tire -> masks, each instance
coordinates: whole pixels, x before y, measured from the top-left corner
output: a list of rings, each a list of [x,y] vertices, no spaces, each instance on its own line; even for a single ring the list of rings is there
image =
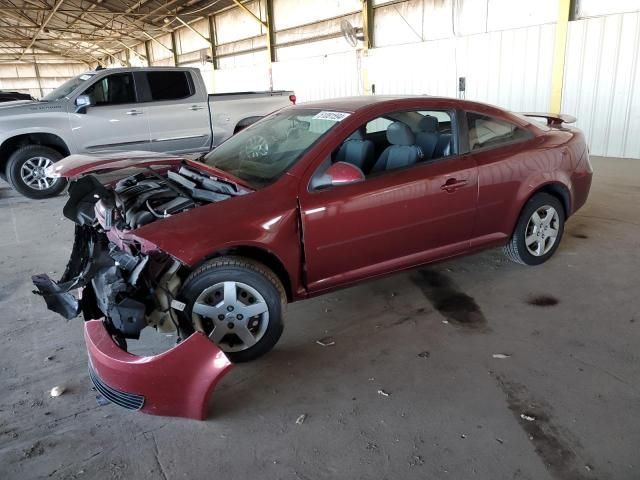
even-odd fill
[[[510,241],[504,248],[505,255],[514,262],[527,265],[538,265],[543,263],[553,256],[559,245],[564,231],[565,215],[563,204],[555,196],[541,192],[534,195],[525,205],[521,213]]]
[[[41,199],[53,197],[61,193],[64,189],[66,185],[66,179],[62,178],[51,179],[50,177],[32,177],[34,182],[38,182],[30,184],[26,181],[29,171],[37,170],[37,174],[40,175],[41,169],[53,164],[63,158],[63,155],[56,150],[49,147],[38,145],[28,145],[20,148],[11,155],[8,160],[6,170],[7,182],[17,191],[28,198],[37,199]]]
[[[181,315],[182,331],[201,331],[209,336],[223,351],[232,362],[244,362],[253,360],[265,354],[275,346],[283,331],[283,319],[287,301],[285,291],[278,277],[269,269],[261,263],[243,257],[225,256],[209,261],[193,271],[185,281],[179,297],[187,305]],[[264,309],[263,313],[249,317],[250,313]]]

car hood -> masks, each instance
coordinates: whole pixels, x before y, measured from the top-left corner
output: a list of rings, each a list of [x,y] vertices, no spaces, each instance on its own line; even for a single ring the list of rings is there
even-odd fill
[[[181,163],[186,160],[182,157],[158,153],[139,151],[123,152],[109,154],[97,155],[75,154],[67,157],[49,168],[47,174],[54,177],[74,178],[88,173],[107,172],[134,167],[144,167],[154,165],[165,165],[169,166]]]

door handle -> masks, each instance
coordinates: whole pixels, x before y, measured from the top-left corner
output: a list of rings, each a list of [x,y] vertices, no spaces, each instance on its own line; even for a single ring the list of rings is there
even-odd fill
[[[458,180],[455,178],[450,178],[441,186],[441,190],[446,191],[449,193],[452,193],[461,188],[467,185],[467,180]]]
[[[203,109],[205,107],[197,105],[193,105],[189,107],[189,110],[194,111],[198,111]]]
[[[143,114],[143,112],[142,111],[134,110],[130,110],[126,112],[125,111],[126,115],[134,116]]]

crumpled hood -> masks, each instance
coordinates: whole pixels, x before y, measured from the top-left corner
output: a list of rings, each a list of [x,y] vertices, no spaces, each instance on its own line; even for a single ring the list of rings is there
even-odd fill
[[[104,172],[118,170],[133,167],[144,167],[154,165],[165,165],[170,166],[179,164],[186,160],[185,158],[178,156],[152,152],[138,151],[120,152],[109,154],[97,155],[77,154],[71,155],[60,161],[48,169],[47,174],[53,177],[75,178],[84,174],[95,172]]]

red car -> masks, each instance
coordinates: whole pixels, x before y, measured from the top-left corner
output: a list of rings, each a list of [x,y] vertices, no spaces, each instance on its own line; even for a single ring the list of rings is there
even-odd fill
[[[285,108],[254,124],[197,161],[154,154],[95,157],[72,156],[56,164],[54,174],[72,179],[64,214],[77,224],[74,250],[65,275],[57,284],[42,274],[33,279],[50,308],[70,318],[83,312],[85,319],[104,319],[86,328],[94,381],[121,394],[155,395],[144,380],[150,375],[149,361],[114,353],[112,337],[124,353],[127,338],[138,338],[141,329],[151,325],[161,331],[177,330],[179,338],[189,339],[195,331],[211,340],[198,345],[218,361],[218,374],[228,367],[218,348],[234,362],[251,360],[269,351],[282,335],[285,304],[397,271],[501,245],[509,259],[531,266],[548,261],[560,244],[566,219],[584,204],[589,193],[592,171],[583,133],[564,124],[576,120],[564,115],[510,113],[489,105],[449,98],[368,96],[314,102]],[[104,184],[93,174],[117,171],[122,179]],[[206,396],[214,373],[210,372],[197,392]],[[182,388],[192,388],[194,379],[183,380]],[[173,349],[184,352],[186,340]],[[176,408],[158,411],[175,415]],[[154,400],[164,405],[177,400]],[[138,366],[146,362],[144,375]],[[181,371],[191,367],[180,362]],[[202,408],[198,401],[192,412]]]

